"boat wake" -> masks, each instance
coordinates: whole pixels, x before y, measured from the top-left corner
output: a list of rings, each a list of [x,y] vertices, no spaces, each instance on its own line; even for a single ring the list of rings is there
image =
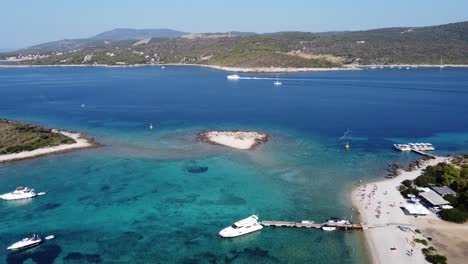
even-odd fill
[[[346,132],[345,132],[343,136],[338,139],[340,141],[346,138],[346,137],[350,131],[349,127]]]

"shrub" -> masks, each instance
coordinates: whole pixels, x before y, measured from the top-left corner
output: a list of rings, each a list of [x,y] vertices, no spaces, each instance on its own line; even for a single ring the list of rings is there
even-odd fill
[[[452,208],[454,209],[447,209],[440,212],[440,217],[445,220],[448,221],[459,223],[464,223],[467,219],[468,218],[467,213],[464,212],[456,208]]]
[[[422,239],[415,239],[414,241],[417,243],[423,244],[423,245],[427,246],[428,244],[428,242],[426,240]]]

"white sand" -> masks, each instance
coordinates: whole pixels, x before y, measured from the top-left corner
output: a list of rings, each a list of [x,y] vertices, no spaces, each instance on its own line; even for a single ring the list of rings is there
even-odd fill
[[[417,221],[422,218],[429,219],[437,219],[437,216],[433,214],[416,218],[405,214],[400,207],[407,203],[397,189],[406,178],[412,180],[421,175],[423,169],[430,165],[435,165],[441,162],[446,162],[449,158],[439,157],[437,159],[426,161],[420,169],[409,172],[405,171],[395,178],[371,183],[364,184],[353,191],[352,196],[355,207],[357,207],[362,222],[365,228],[364,232],[370,251],[372,259],[372,263],[427,263],[421,251],[423,245],[416,243],[412,243],[414,238],[425,239],[422,235],[411,232],[406,232],[399,230],[398,225],[410,226],[413,230],[420,229]],[[410,256],[411,249],[413,249],[413,255]],[[389,248],[395,248],[398,250],[392,250]]]
[[[210,143],[222,145],[241,150],[248,150],[253,148],[260,143],[268,141],[268,135],[263,133],[255,132],[246,132],[238,131],[234,132],[230,131],[211,131],[207,132],[202,132],[199,136],[201,139]]]
[[[85,138],[79,133],[75,133],[60,131],[53,130],[53,132],[62,134],[75,140],[77,143],[69,144],[62,144],[57,146],[51,147],[42,148],[30,151],[25,151],[18,153],[0,155],[0,163],[9,161],[27,159],[31,158],[45,155],[53,153],[68,151],[93,147],[96,145],[89,140]]]

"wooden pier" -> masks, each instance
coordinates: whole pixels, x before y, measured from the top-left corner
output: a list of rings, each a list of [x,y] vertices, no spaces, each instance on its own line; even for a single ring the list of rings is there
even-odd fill
[[[323,224],[315,223],[304,223],[300,222],[280,221],[263,221],[259,223],[262,224],[260,225],[267,227],[279,227],[300,228],[312,228],[319,229],[323,227],[336,227],[337,229],[350,230],[363,230],[363,226],[360,224],[349,224],[327,223],[321,223]]]
[[[433,155],[423,151],[417,150],[412,149],[412,151],[420,155],[431,158],[432,159],[436,159],[436,156]]]

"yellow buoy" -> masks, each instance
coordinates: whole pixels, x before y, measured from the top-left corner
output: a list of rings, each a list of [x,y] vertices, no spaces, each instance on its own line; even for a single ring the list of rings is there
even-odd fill
[[[345,146],[347,151],[349,150],[349,146],[348,141]]]

